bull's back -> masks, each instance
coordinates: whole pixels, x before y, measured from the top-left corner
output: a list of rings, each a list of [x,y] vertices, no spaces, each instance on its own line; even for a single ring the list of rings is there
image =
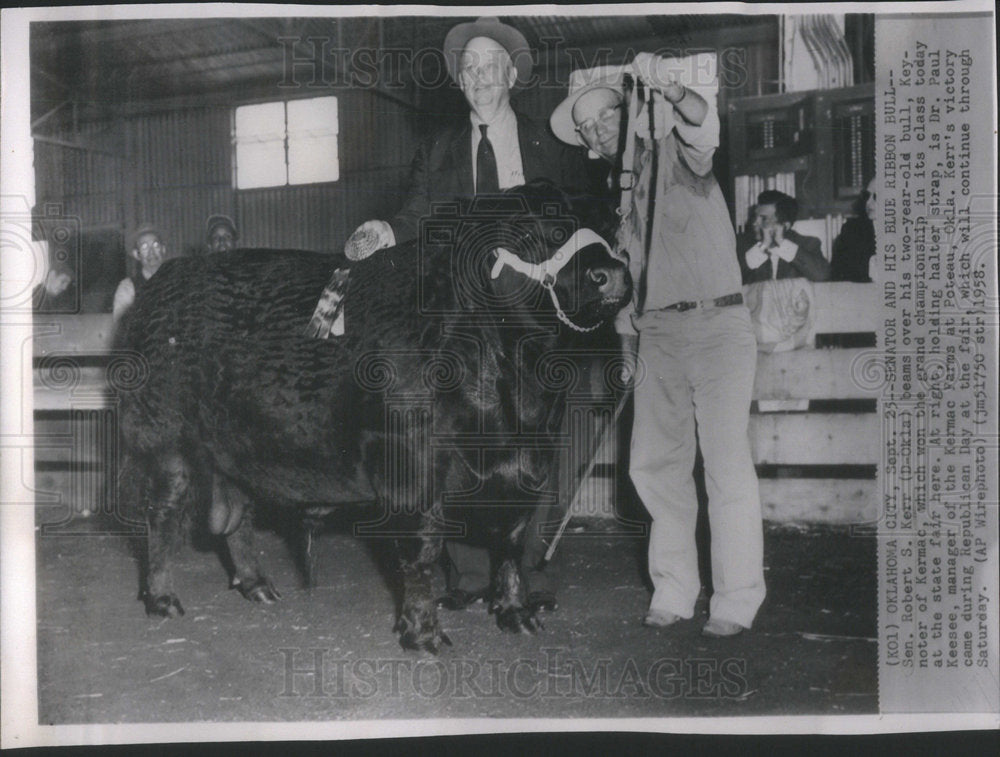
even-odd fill
[[[280,446],[274,441],[287,433],[288,420],[298,418],[299,434],[313,436],[301,419],[327,420],[332,408],[322,406],[324,397],[329,398],[345,346],[342,341],[309,339],[302,333],[337,261],[333,256],[297,251],[241,250],[221,255],[168,261],[149,282],[127,317],[126,347],[140,354],[148,367],[148,380],[123,399],[123,422],[127,443],[153,451],[156,446],[208,440],[218,447],[235,447],[235,453],[247,455],[255,445]]]
[[[357,377],[359,361],[404,345],[415,346],[428,333],[416,309],[416,264],[411,250],[400,250],[353,266],[345,303],[347,335],[323,340],[305,336],[306,325],[334,269],[347,264],[342,257],[295,251],[242,250],[222,255],[171,260],[150,281],[127,318],[126,347],[141,354],[148,366],[148,379],[122,399],[123,440],[130,449],[155,455],[173,446],[210,454],[217,467],[237,473],[250,483],[302,491],[303,498],[322,498],[323,489],[357,476],[365,431],[381,426],[382,418],[380,387],[367,387]]]

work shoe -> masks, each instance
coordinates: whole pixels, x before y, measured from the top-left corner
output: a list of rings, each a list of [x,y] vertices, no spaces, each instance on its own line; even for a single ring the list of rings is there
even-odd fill
[[[463,610],[473,604],[485,600],[486,590],[478,592],[468,592],[461,589],[452,589],[445,595],[436,599],[436,607],[452,611],[458,611]]]
[[[745,627],[735,622],[710,618],[703,628],[702,632],[704,636],[715,638],[722,638],[736,636],[744,631]]]
[[[555,595],[552,591],[546,590],[530,591],[527,596],[526,603],[527,607],[535,611],[553,612],[558,609],[558,603]]]
[[[643,621],[644,626],[656,628],[664,628],[672,625],[682,620],[681,616],[673,613],[664,611],[650,610],[645,617]]]

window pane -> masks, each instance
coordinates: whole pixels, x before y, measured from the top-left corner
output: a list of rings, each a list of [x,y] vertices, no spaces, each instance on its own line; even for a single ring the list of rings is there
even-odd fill
[[[236,107],[235,114],[236,138],[238,142],[247,140],[264,141],[283,138],[285,133],[285,118],[284,103],[280,102],[259,104]]]
[[[338,124],[337,98],[333,96],[299,100],[288,101],[288,128],[290,136],[307,133],[312,134],[338,134]]]
[[[331,96],[288,102],[288,145],[289,183],[296,184],[337,181],[339,177],[339,167],[337,137],[338,127],[337,98]]]
[[[337,181],[339,177],[337,138],[336,134],[325,137],[311,137],[288,138],[289,184],[299,184]]]
[[[237,189],[285,185],[287,181],[284,141],[285,137],[285,116],[284,103],[279,102],[237,107],[235,112]]]
[[[237,189],[243,189],[285,185],[287,181],[284,144],[282,141],[236,143]]]

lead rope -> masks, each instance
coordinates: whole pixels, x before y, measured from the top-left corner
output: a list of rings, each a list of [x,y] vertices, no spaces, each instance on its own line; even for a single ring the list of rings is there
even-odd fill
[[[561,307],[554,289],[555,279],[551,276],[541,282],[543,287],[548,290],[553,304],[555,308],[557,317],[560,321],[573,330],[579,333],[586,333],[594,331],[602,325],[603,321],[599,322],[591,327],[582,327],[572,322]]]
[[[659,153],[656,133],[655,110],[655,97],[656,91],[651,86],[648,90],[648,99],[646,105],[648,112],[649,141],[651,153],[647,208],[646,227],[644,236],[642,272],[636,303],[636,311],[639,316],[643,315],[647,291],[649,258],[654,234],[657,229],[656,216],[657,187],[659,182]]]
[[[618,212],[621,223],[628,216],[631,206],[631,195],[636,182],[634,170],[635,146],[635,126],[638,115],[639,101],[634,81],[631,75],[625,74],[623,81],[623,86],[625,91],[627,120],[625,126],[625,142],[622,154],[622,161],[621,170],[618,180],[620,192],[620,201]]]

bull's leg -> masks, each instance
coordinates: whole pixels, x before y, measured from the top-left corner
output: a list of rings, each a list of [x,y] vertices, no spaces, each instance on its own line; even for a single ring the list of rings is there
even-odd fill
[[[246,494],[229,480],[216,473],[213,485],[213,510],[220,509],[230,513],[238,513],[238,519],[229,520],[230,531],[224,534],[233,569],[232,585],[240,590],[244,597],[253,601],[269,604],[279,600],[281,596],[268,577],[261,571],[254,542],[251,502]]]
[[[158,463],[156,474],[150,481],[151,491],[147,491],[148,556],[146,592],[144,596],[147,614],[168,617],[183,615],[184,611],[178,597],[174,594],[170,565],[180,540],[180,525],[190,493],[191,471],[187,464],[179,454],[172,453],[163,456]]]
[[[504,631],[534,633],[543,626],[536,615],[536,608],[528,606],[526,599],[526,582],[520,568],[522,548],[525,526],[522,520],[503,541],[500,546],[495,577],[495,595],[490,609],[497,617],[498,626]]]
[[[433,568],[440,556],[443,541],[440,536],[423,535],[398,540],[397,545],[403,581],[403,600],[400,614],[395,630],[400,633],[400,642],[404,649],[424,650],[436,653],[442,643],[451,645],[451,641],[440,627],[432,591],[431,581]]]

